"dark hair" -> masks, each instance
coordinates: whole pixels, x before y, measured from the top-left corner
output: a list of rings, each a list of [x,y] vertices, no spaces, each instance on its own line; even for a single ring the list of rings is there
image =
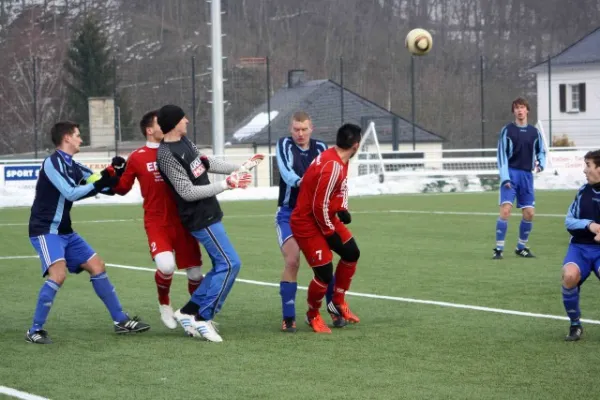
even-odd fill
[[[343,125],[338,129],[336,139],[336,146],[343,149],[349,149],[356,143],[360,143],[362,130],[360,126],[353,124],[348,123]]]
[[[512,103],[511,108],[511,112],[514,112],[515,107],[519,105],[521,105],[525,106],[528,111],[530,111],[530,106],[527,100],[521,97],[517,97]]]
[[[142,134],[145,138],[147,137],[146,130],[148,128],[152,126],[153,124],[154,118],[156,118],[158,114],[157,110],[152,110],[143,115],[143,116],[139,123]]]
[[[600,150],[593,150],[595,151],[590,151],[585,154],[584,159],[585,161],[590,160],[594,163],[596,167],[600,167]]]
[[[63,138],[67,135],[71,135],[76,131],[74,130],[79,128],[79,124],[71,121],[60,121],[55,124],[51,129],[50,133],[51,139],[55,146],[61,145]]]

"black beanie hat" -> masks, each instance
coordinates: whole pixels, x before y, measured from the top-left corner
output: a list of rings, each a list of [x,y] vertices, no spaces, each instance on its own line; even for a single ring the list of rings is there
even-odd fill
[[[185,114],[183,110],[179,107],[175,105],[164,105],[158,112],[157,118],[157,122],[161,129],[164,134],[169,132],[174,129],[177,124],[184,118]]]

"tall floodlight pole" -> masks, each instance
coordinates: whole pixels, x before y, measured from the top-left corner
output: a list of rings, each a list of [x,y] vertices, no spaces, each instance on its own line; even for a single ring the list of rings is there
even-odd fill
[[[212,67],[212,132],[213,154],[216,156],[222,156],[224,152],[224,109],[223,86],[223,68],[222,45],[221,8],[221,0],[211,0],[211,45]]]

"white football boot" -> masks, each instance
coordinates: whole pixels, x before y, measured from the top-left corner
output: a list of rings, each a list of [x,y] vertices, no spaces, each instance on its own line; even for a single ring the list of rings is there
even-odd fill
[[[173,315],[174,318],[184,330],[188,336],[197,337],[202,337],[202,335],[196,330],[195,325],[196,321],[194,315],[186,314],[182,314],[180,309],[176,310]]]
[[[202,321],[194,320],[194,327],[201,337],[208,341],[213,342],[221,342],[223,341],[222,337],[218,334],[217,330],[212,320],[206,321]]]
[[[167,328],[172,329],[176,329],[177,327],[177,322],[174,317],[174,312],[171,306],[172,305],[163,305],[159,304],[160,316],[162,321]]]

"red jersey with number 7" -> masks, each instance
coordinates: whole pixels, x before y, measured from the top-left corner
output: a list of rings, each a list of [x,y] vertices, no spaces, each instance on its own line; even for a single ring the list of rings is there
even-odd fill
[[[293,235],[299,237],[313,237],[316,233],[327,237],[335,233],[335,225],[339,222],[336,212],[348,209],[348,191],[347,182],[348,164],[342,161],[335,148],[330,148],[315,158],[306,171],[301,182],[298,199],[290,220]]]
[[[117,185],[113,190],[117,194],[123,195],[127,193],[131,190],[135,180],[137,178],[140,184],[141,194],[143,198],[144,220],[145,225],[151,224],[160,225],[171,225],[175,221],[179,221],[179,216],[173,194],[169,186],[164,182],[158,168],[157,161],[158,144],[148,142],[145,146],[138,149],[131,153],[127,160],[126,168]]]

